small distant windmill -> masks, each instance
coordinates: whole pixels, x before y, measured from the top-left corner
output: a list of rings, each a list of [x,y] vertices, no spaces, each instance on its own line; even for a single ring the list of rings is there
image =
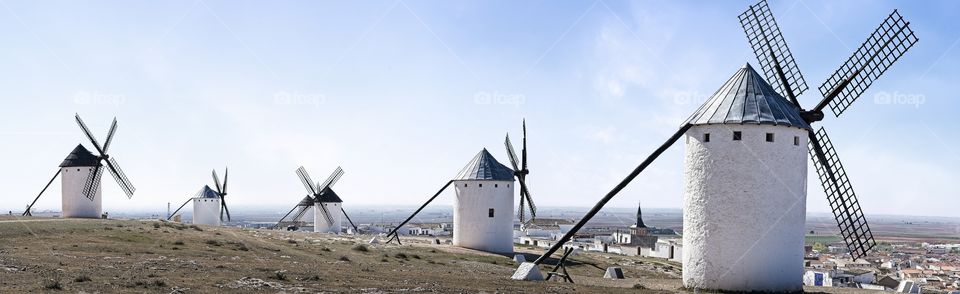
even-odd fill
[[[738,17],[767,79],[762,78],[748,65],[744,66],[669,138],[594,206],[576,225],[533,263],[521,265],[513,279],[541,279],[537,266],[562,247],[609,201],[675,142],[686,133],[683,269],[684,286],[689,288],[737,291],[795,291],[801,289],[802,268],[795,266],[802,261],[803,228],[807,153],[812,158],[843,238],[853,258],[863,258],[875,244],[873,237],[847,175],[824,129],[814,131],[810,125],[823,119],[823,109],[829,106],[838,117],[878,78],[918,40],[903,17],[895,9],[850,58],[819,87],[823,99],[810,110],[803,109],[796,97],[808,88],[765,1],[760,1]],[[751,250],[749,254],[740,254],[740,250]],[[727,238],[736,233],[738,238]]]
[[[527,210],[529,210],[530,216],[529,222],[535,221],[536,216],[536,207],[530,194],[529,189],[526,183],[526,176],[530,173],[527,167],[526,128],[525,119],[523,122],[523,136],[522,141],[521,160],[519,164],[508,133],[504,143],[516,177],[520,185],[520,199],[518,212],[517,214],[522,228],[527,222],[525,215]]]
[[[75,114],[75,120],[100,156],[95,155],[80,144],[74,149],[60,165],[60,168],[27,208],[23,215],[30,216],[32,207],[58,176],[62,174],[62,217],[93,218],[100,218],[102,213],[101,182],[104,161],[108,170],[129,199],[133,196],[135,189],[114,158],[107,154],[117,128],[117,121],[115,117],[107,134],[105,143],[101,146],[89,130],[78,114]]]
[[[191,198],[186,201],[175,211],[168,216],[168,220],[172,218],[184,207],[189,203],[193,202],[193,224],[216,225],[220,225],[223,221],[225,213],[227,222],[231,220],[230,214],[227,206],[225,202],[225,196],[227,195],[228,169],[225,169],[224,181],[221,183],[215,170],[212,171],[212,175],[215,185],[215,190],[208,185],[206,185]]]
[[[342,199],[333,191],[332,187],[342,176],[344,172],[342,168],[338,167],[323,183],[318,182],[314,183],[304,167],[300,166],[296,171],[308,194],[275,225],[276,229],[286,225],[296,228],[302,225],[302,219],[312,207],[314,211],[314,232],[325,232],[340,233],[342,220],[341,215],[346,218],[356,232],[359,232],[357,228],[342,207]],[[289,220],[285,219],[293,213],[293,217]]]

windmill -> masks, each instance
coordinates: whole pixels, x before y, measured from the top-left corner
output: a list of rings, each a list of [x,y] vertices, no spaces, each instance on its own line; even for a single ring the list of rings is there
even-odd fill
[[[388,233],[388,242],[395,240],[400,243],[399,230],[446,189],[451,186],[455,187],[457,196],[454,203],[453,245],[456,246],[503,254],[513,252],[513,211],[514,191],[512,185],[517,172],[498,162],[486,149],[482,149],[458,174],[455,178],[449,181],[411,215]]]
[[[598,202],[576,225],[535,262],[521,265],[513,279],[537,279],[541,277],[537,266],[558,250],[610,200],[683,135],[687,134],[687,145],[684,234],[684,283],[686,287],[741,291],[794,290],[801,286],[796,275],[799,249],[790,247],[802,244],[802,224],[805,200],[806,152],[812,158],[843,238],[853,258],[863,258],[875,243],[850,182],[824,129],[814,131],[810,125],[823,119],[823,111],[828,105],[836,116],[841,115],[875,80],[919,40],[898,11],[894,10],[848,60],[819,87],[823,98],[810,110],[802,108],[797,98],[807,87],[765,1],[761,1],[738,17],[767,79],[762,78],[748,65],[740,70],[675,133]],[[716,175],[724,161],[739,162],[741,157],[763,162],[762,167],[789,178],[780,183],[793,191],[780,191],[777,200],[782,200],[783,195],[799,194],[793,202],[803,208],[771,207],[789,216],[790,221],[782,222],[778,219],[758,219],[750,225],[767,226],[771,229],[787,226],[800,227],[798,231],[784,233],[786,247],[791,251],[786,259],[768,258],[766,254],[741,255],[747,262],[739,260],[722,274],[703,267],[730,257],[723,254],[708,255],[703,240],[711,240],[710,236],[701,238],[697,230],[719,228],[704,221],[719,218],[706,204],[722,207],[728,203],[743,200],[736,198],[710,202],[709,188],[728,188],[732,184],[758,184],[763,175],[751,169],[744,169],[728,174],[739,180],[720,184],[704,178],[703,173]],[[742,147],[758,146],[764,143],[773,151],[765,158],[750,158],[741,153],[724,153],[725,158],[711,158],[711,152],[730,152],[713,146],[740,146],[739,151],[766,151]],[[727,217],[737,218],[743,215],[760,215],[771,218],[771,211],[740,207],[735,214],[727,213]],[[740,264],[754,265],[766,263],[772,266],[756,267],[760,272],[744,273],[733,267]],[[789,146],[800,147],[802,142],[809,147],[799,154]],[[774,192],[765,190],[760,193],[750,190],[743,194],[754,196]],[[768,276],[772,282],[768,284],[745,282],[740,279],[767,282]],[[777,251],[763,243],[759,250]],[[781,135],[803,134],[786,140]],[[703,211],[688,211],[689,208],[705,208]],[[689,222],[703,227],[687,227]],[[777,241],[762,239],[752,243]],[[803,175],[798,184],[797,174]],[[769,198],[755,198],[762,202]]]
[[[30,216],[32,207],[58,176],[62,175],[62,217],[95,218],[100,218],[102,210],[101,186],[101,179],[104,168],[103,163],[128,198],[132,197],[135,191],[134,187],[120,167],[115,158],[107,154],[117,128],[117,120],[114,118],[104,144],[101,146],[77,113],[74,118],[99,155],[95,155],[80,144],[74,149],[60,165],[60,168],[27,208],[23,215]]]
[[[225,168],[224,181],[221,183],[215,170],[212,171],[215,189],[206,185],[191,198],[185,202],[171,214],[168,216],[168,220],[172,218],[184,207],[189,203],[193,202],[193,224],[216,225],[220,225],[223,221],[225,212],[227,221],[231,220],[230,214],[224,199],[227,194],[228,172]]]
[[[294,228],[298,227],[302,224],[301,220],[312,207],[314,211],[314,232],[327,232],[340,233],[341,229],[341,216],[345,216],[355,231],[359,231],[352,221],[346,213],[342,206],[342,199],[333,191],[332,187],[343,175],[343,170],[339,167],[322,183],[318,182],[314,183],[305,168],[301,166],[295,171],[305,188],[308,194],[274,226],[279,229],[282,225],[287,224]],[[294,213],[291,220],[284,222],[291,213]]]
[[[527,222],[525,214],[529,209],[530,217],[530,222],[534,221],[536,217],[536,207],[530,194],[526,181],[526,177],[529,173],[527,165],[526,130],[525,119],[523,122],[523,133],[521,154],[522,156],[519,164],[508,133],[504,143],[516,178],[520,185],[520,199],[518,212],[517,214],[522,228]]]

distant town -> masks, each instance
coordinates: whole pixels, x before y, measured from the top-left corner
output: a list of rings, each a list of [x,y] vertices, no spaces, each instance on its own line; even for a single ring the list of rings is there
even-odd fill
[[[897,216],[871,216],[871,227],[878,242],[867,258],[852,260],[829,214],[812,214],[807,217],[807,230],[803,280],[805,286],[859,288],[907,293],[948,292],[960,290],[960,218]],[[679,263],[682,261],[682,217],[680,209],[645,209],[639,212],[629,208],[612,208],[604,211],[589,223],[566,247],[610,254],[658,258]],[[519,224],[515,225],[514,241],[518,246],[539,247],[545,250],[572,227],[585,208],[541,208],[538,218],[521,229]],[[402,235],[431,236],[446,244],[452,235],[452,211],[449,206],[437,205],[426,209],[409,224],[397,231]],[[387,233],[415,207],[375,207],[357,207],[350,212],[360,232],[367,234]],[[273,228],[283,213],[273,212],[239,214],[227,225],[251,228]],[[110,215],[111,218],[161,218],[166,216],[159,214],[131,214],[127,215]],[[305,221],[297,230],[312,231],[311,221]],[[56,211],[40,211],[37,215],[58,216]],[[346,233],[354,233],[352,228],[346,228]],[[311,214],[304,219],[313,219]],[[183,216],[189,220],[189,213]]]

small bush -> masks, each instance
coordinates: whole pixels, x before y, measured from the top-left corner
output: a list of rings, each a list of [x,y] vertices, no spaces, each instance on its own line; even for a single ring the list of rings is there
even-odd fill
[[[356,245],[355,245],[351,248],[353,251],[364,252],[369,252],[369,248],[366,245],[362,244],[358,244]]]
[[[90,279],[87,275],[83,275],[83,274],[74,279],[73,281],[79,283],[91,281],[91,277]]]
[[[634,287],[632,288],[637,289],[648,289],[648,288],[641,284],[636,284],[632,286]]]
[[[346,256],[340,256],[338,259],[339,261],[350,262],[351,260]]]
[[[153,223],[153,227],[156,229],[159,229],[161,227],[160,223]]]
[[[287,242],[291,244],[297,244],[298,242],[294,239],[288,239]]]
[[[112,230],[114,229],[111,227],[105,227],[104,230],[109,230],[107,231]]]
[[[274,272],[272,278],[277,280],[286,281],[287,279],[287,277],[285,272],[286,271],[280,270]]]
[[[210,239],[212,240],[207,240],[206,239],[205,244],[213,246],[221,246],[221,243],[219,241]]]
[[[201,231],[202,233],[203,229],[196,225],[192,225],[189,227],[197,231]]]
[[[178,245],[182,246],[185,245],[183,241],[182,240],[178,240],[174,242],[174,245]]]
[[[408,257],[405,253],[399,252],[395,254],[394,255],[395,258],[404,259],[408,259]]]
[[[63,286],[59,278],[52,278],[46,280],[43,285],[44,289],[53,290],[63,290]]]
[[[326,252],[331,252],[332,250],[330,248],[326,247],[323,247],[319,250]]]
[[[417,259],[421,259],[421,257],[419,255],[415,254],[411,255],[412,258]]]
[[[384,262],[388,262],[390,261],[386,258],[381,258],[381,260],[379,261]]]

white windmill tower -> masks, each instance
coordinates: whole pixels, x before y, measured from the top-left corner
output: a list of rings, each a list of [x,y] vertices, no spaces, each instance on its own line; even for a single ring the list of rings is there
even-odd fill
[[[102,214],[101,180],[104,169],[109,171],[128,198],[133,196],[135,189],[121,169],[115,159],[107,154],[117,127],[117,120],[114,118],[104,144],[101,146],[78,115],[75,115],[75,120],[100,156],[95,155],[81,145],[77,146],[60,165],[60,168],[27,208],[23,215],[30,216],[32,207],[59,175],[63,175],[62,180],[62,216],[73,218],[101,218]],[[102,163],[106,162],[106,169]]]
[[[455,186],[456,194],[454,205],[453,245],[490,252],[506,254],[513,253],[513,212],[514,190],[513,186],[515,171],[497,161],[487,150],[483,149],[462,169],[454,179],[449,181],[434,195],[410,216],[388,234],[389,239],[399,241],[398,231],[418,213],[451,185]]]
[[[193,224],[197,224],[219,226],[223,221],[225,213],[227,221],[231,220],[230,214],[224,199],[227,194],[228,172],[226,168],[224,180],[221,184],[216,172],[212,170],[212,176],[215,183],[216,190],[206,185],[191,198],[182,204],[178,209],[168,216],[168,220],[176,216],[179,211],[189,203],[193,202]]]
[[[808,88],[764,0],[739,16],[766,78],[762,77],[748,65],[742,68],[702,106],[666,141],[605,196],[566,234],[536,261],[520,265],[513,279],[542,279],[537,267],[560,248],[609,201],[677,140],[686,136],[683,259],[683,283],[686,288],[743,292],[756,291],[777,292],[802,290],[803,229],[806,207],[806,151],[810,154],[844,241],[853,259],[865,257],[875,242],[848,177],[823,127],[815,132],[809,125],[824,119],[823,110],[829,106],[837,117],[841,114],[880,76],[919,40],[896,9],[833,75],[819,87],[823,98],[810,110],[803,108],[796,97]]]
[[[345,217],[356,232],[360,232],[349,217],[342,205],[343,201],[331,187],[341,178],[344,173],[343,169],[339,167],[322,183],[318,182],[314,183],[304,167],[300,166],[297,170],[296,173],[309,194],[304,198],[279,221],[275,226],[276,229],[286,225],[293,229],[299,228],[303,224],[301,220],[312,208],[314,215],[314,232],[326,232],[338,234],[342,232],[342,221]],[[289,221],[285,220],[295,211],[297,211]]]

